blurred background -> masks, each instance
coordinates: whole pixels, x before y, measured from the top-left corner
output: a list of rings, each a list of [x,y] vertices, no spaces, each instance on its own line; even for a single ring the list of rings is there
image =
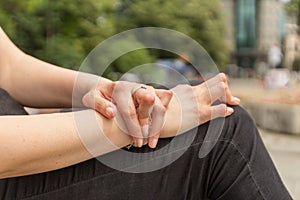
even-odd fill
[[[218,70],[227,73],[233,94],[242,99],[242,104],[249,112],[256,122],[266,145],[287,187],[295,199],[300,199],[300,71],[300,41],[299,37],[300,11],[300,0],[162,0],[42,0],[0,0],[0,25],[18,47],[27,53],[46,61],[63,67],[78,70],[81,64],[90,51],[107,38],[123,31],[134,28],[148,26],[170,28],[186,34],[194,39],[203,46],[216,63]],[[197,73],[189,63],[189,55],[184,54],[176,55],[169,52],[150,49],[141,49],[122,56],[116,60],[106,69],[104,76],[116,81],[125,73],[136,66],[147,63],[160,63],[175,69],[181,73],[189,80],[202,79],[201,75]],[[141,81],[145,77],[140,77],[133,74],[127,74],[126,80]],[[214,75],[218,71],[207,71]],[[175,85],[181,80],[173,80]],[[129,42],[121,45],[133,45]],[[139,43],[138,37],[134,42]],[[157,76],[166,76],[158,73]]]

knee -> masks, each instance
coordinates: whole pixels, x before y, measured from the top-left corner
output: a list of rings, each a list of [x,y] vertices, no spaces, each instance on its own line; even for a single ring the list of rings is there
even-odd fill
[[[254,122],[250,115],[249,114],[245,109],[240,106],[235,106],[234,108],[234,112],[231,117],[235,123],[251,123],[251,126],[255,126]]]
[[[245,158],[249,157],[252,150],[256,148],[257,144],[262,143],[262,141],[258,132],[256,125],[253,120],[247,112],[242,107],[238,106],[234,107],[235,112],[231,116],[226,119],[224,133],[225,137],[234,145],[244,154]]]
[[[248,144],[256,141],[256,138],[259,136],[258,133],[256,125],[251,117],[246,110],[239,106],[235,106],[234,109],[234,113],[226,119],[225,124],[225,133],[226,137],[231,139],[234,142],[238,144],[242,143],[246,143]]]

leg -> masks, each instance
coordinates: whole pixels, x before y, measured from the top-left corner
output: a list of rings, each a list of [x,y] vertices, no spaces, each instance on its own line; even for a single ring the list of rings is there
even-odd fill
[[[233,115],[227,118],[221,135],[212,151],[205,158],[199,159],[198,154],[209,124],[205,124],[197,128],[197,135],[192,144],[183,149],[172,150],[168,147],[166,153],[155,160],[150,160],[149,163],[162,162],[182,151],[183,155],[172,163],[155,171],[144,173],[129,173],[116,170],[106,166],[97,160],[93,159],[76,165],[59,170],[35,175],[0,180],[0,199],[8,200],[13,199],[43,200],[52,199],[171,199],[275,199],[291,199],[288,193],[283,185],[252,121],[243,109],[236,107]],[[134,148],[130,150],[142,157],[144,153],[153,151],[146,146],[141,149]],[[170,144],[172,139],[160,139],[158,149]],[[181,142],[189,139],[189,133],[177,137]],[[117,162],[123,162],[122,158]]]
[[[208,196],[212,199],[268,199],[272,200],[281,199],[291,199],[291,198],[281,180],[270,157],[252,120],[244,110],[236,106],[235,112],[232,116],[228,118],[224,128],[223,133],[217,147],[212,151],[210,156],[212,160],[210,167],[213,169],[210,175],[210,177]]]

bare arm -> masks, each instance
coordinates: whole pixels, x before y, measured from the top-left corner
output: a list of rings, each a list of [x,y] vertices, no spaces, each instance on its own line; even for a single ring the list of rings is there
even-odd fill
[[[24,105],[34,107],[46,107],[50,108],[55,107],[72,107],[72,94],[75,81],[79,72],[66,69],[44,62],[24,53],[12,43],[0,27],[0,86],[6,90],[19,102]],[[81,105],[82,96],[85,94],[95,86],[100,77],[89,75],[92,78],[86,80],[82,87],[78,97],[78,105]],[[112,81],[102,78],[100,78],[104,85]]]
[[[130,143],[130,138],[121,132],[115,124],[115,120],[108,120],[95,112],[91,110],[87,110],[76,113],[64,113],[29,116],[0,116],[0,139],[1,143],[0,148],[0,178],[11,177],[38,173],[57,169],[75,164],[84,161],[93,157],[89,151],[93,154],[101,155],[119,148],[125,146]],[[97,124],[93,124],[93,120],[85,121],[76,121],[75,119],[96,119],[101,128],[98,127]],[[78,131],[78,127],[86,132]],[[89,150],[83,145],[88,144]],[[116,145],[111,145],[111,141]]]
[[[120,83],[118,88],[125,87],[117,93],[119,98],[113,99],[112,95],[117,83],[95,75],[78,72],[66,69],[44,62],[24,53],[13,44],[0,27],[0,87],[6,90],[16,100],[23,105],[36,108],[54,108],[77,107],[85,106],[93,109],[100,113],[104,116],[108,118],[114,117],[114,106],[111,101],[113,100],[118,105],[117,107],[122,113],[123,119],[133,119],[125,123],[129,131],[137,134],[133,139],[138,146],[141,146],[143,142],[141,128],[134,128],[134,126],[139,124],[139,120],[140,116],[136,116],[135,103],[132,98],[133,92],[140,84]],[[163,107],[158,98],[152,103],[163,111]],[[163,117],[164,112],[158,112],[154,109],[155,118]],[[149,140],[155,141],[148,144],[155,148],[157,141],[151,139],[159,136],[152,136]],[[155,93],[153,92],[150,94],[155,98]],[[130,100],[125,98],[130,96]],[[154,124],[160,124],[155,121]]]
[[[0,117],[1,124],[0,125],[0,178],[32,174],[63,168],[115,150],[125,146],[131,143],[130,136],[124,133],[119,126],[120,122],[116,118],[109,120],[92,110],[87,110],[78,112],[30,116],[4,116]],[[174,95],[170,102],[166,112],[166,120],[161,132],[160,137],[171,137],[184,132],[214,118],[232,115],[233,109],[228,107],[224,104],[211,106],[211,103],[220,98],[226,96],[226,102],[233,105],[239,105],[239,100],[230,95],[224,76],[220,75],[198,86],[193,87],[185,85],[174,88]]]

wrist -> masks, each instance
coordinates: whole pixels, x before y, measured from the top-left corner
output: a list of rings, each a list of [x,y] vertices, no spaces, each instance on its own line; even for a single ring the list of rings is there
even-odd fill
[[[96,115],[99,125],[99,127],[102,127],[102,131],[106,138],[116,149],[124,147],[132,143],[131,138],[131,137],[123,131],[122,130],[119,125],[119,123],[117,120],[117,118],[109,119],[108,119],[104,117],[99,113],[95,111],[94,111]]]

